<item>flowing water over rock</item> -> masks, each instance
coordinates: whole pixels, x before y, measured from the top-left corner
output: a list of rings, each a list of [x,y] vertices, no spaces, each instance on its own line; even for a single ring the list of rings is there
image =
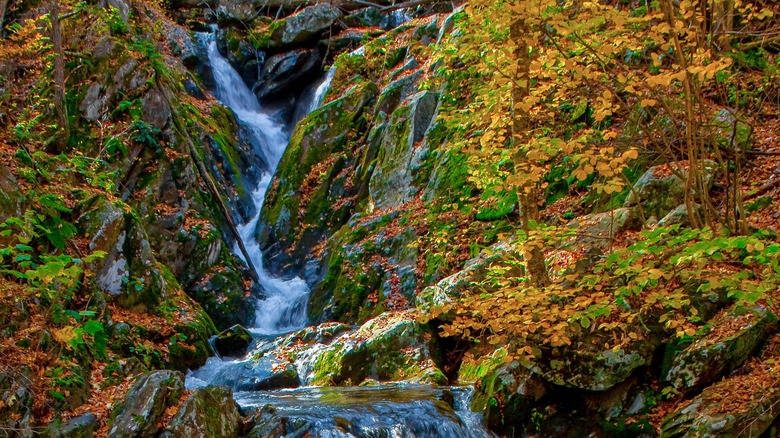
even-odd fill
[[[256,151],[268,166],[252,196],[258,213],[249,222],[238,226],[238,230],[251,258],[250,262],[257,272],[259,282],[265,293],[265,298],[257,303],[256,310],[255,331],[265,333],[283,333],[304,326],[306,322],[306,306],[309,290],[305,282],[297,277],[287,280],[273,277],[264,269],[262,255],[259,245],[253,235],[259,216],[265,194],[276,168],[289,140],[285,125],[271,114],[264,112],[256,97],[225,58],[220,54],[213,34],[201,34],[200,37],[207,45],[209,61],[213,71],[216,97],[234,112],[242,127],[246,129]],[[237,249],[233,253],[241,254]]]
[[[275,409],[264,411],[258,423],[257,431],[278,427],[285,435],[318,437],[437,438],[485,438],[493,436],[483,430],[477,417],[473,416],[468,409],[468,403],[471,393],[469,388],[433,388],[425,386],[399,385],[387,385],[374,387],[303,388],[277,391],[241,392],[235,394],[236,401],[244,408],[261,408],[270,404]]]
[[[247,414],[262,408],[257,428],[249,436],[268,436],[265,426],[283,434],[274,436],[347,437],[451,437],[480,438],[493,436],[482,427],[480,415],[472,413],[469,408],[471,388],[437,388],[421,385],[397,384],[368,387],[311,387],[266,391],[259,389],[297,386],[301,381],[305,384],[318,354],[325,346],[316,343],[310,350],[300,352],[290,381],[280,381],[277,377],[288,375],[277,370],[276,352],[283,340],[280,336],[307,325],[306,312],[309,290],[305,281],[298,277],[290,279],[275,278],[264,269],[262,253],[254,234],[266,192],[289,140],[289,128],[280,118],[264,110],[238,74],[218,51],[213,34],[199,34],[200,41],[207,45],[209,61],[213,71],[216,98],[233,111],[266,166],[253,196],[257,214],[248,222],[237,227],[251,260],[247,261],[256,269],[265,297],[257,303],[255,325],[249,328],[255,335],[255,345],[243,358],[235,359],[213,357],[201,368],[187,374],[186,387],[192,389],[213,385],[231,387],[236,391],[235,398]],[[300,98],[294,121],[321,106],[335,74],[334,68]],[[233,253],[241,254],[237,247]]]

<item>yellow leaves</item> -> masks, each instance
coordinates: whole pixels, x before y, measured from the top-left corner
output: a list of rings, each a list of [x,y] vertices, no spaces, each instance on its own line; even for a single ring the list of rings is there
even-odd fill
[[[646,108],[651,107],[653,107],[658,103],[657,100],[653,99],[642,99],[640,103],[641,106]]]
[[[646,79],[647,85],[652,86],[660,86],[667,87],[671,84],[672,78],[669,74],[660,74],[659,75],[651,76]]]
[[[648,275],[650,279],[654,280],[658,280],[664,276],[664,272],[659,269],[653,268],[648,271]]]
[[[73,326],[67,326],[60,329],[56,328],[51,330],[53,336],[57,341],[66,345],[70,348],[70,345],[78,336]]]
[[[623,158],[627,160],[631,160],[636,159],[638,158],[639,154],[637,149],[631,149],[623,153]]]
[[[588,165],[581,166],[576,169],[571,174],[576,177],[578,181],[583,181],[587,179],[589,175],[593,172],[594,168],[590,164],[586,164]]]

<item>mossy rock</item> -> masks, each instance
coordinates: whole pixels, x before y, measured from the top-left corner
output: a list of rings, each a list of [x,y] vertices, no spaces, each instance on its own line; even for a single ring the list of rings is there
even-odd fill
[[[363,151],[351,149],[359,146],[349,140],[365,127],[365,112],[377,94],[376,86],[368,83],[353,88],[344,96],[311,113],[299,123],[283,156],[276,173],[274,186],[268,191],[257,229],[258,240],[265,243],[263,249],[272,271],[283,271],[297,274],[311,254],[310,249],[331,235],[347,221],[357,201],[349,202],[338,202],[353,196],[360,196],[363,183],[351,172]],[[269,251],[274,252],[273,257],[267,256]]]
[[[752,363],[748,372],[728,377],[715,384],[704,389],[702,393],[691,400],[680,405],[678,409],[662,421],[660,438],[699,438],[712,437],[733,438],[751,436],[759,436],[771,426],[773,421],[780,413],[780,367],[776,357],[769,357],[762,361]]]
[[[310,384],[324,384],[339,385],[346,384],[357,385],[367,379],[382,381],[407,381],[423,383],[446,384],[447,379],[434,363],[434,358],[437,354],[434,338],[430,329],[417,322],[413,313],[402,312],[400,313],[386,313],[366,323],[353,333],[344,335],[322,352],[316,360],[313,372],[314,377]]]
[[[16,217],[21,215],[21,203],[24,198],[17,181],[10,169],[6,166],[0,164],[0,223],[12,217]]]
[[[214,341],[215,350],[223,357],[240,356],[244,354],[253,341],[252,335],[243,327],[239,325],[234,325],[234,326],[219,333]]]
[[[531,419],[533,410],[537,403],[548,391],[547,384],[538,376],[521,365],[516,360],[505,364],[502,358],[500,365],[494,366],[495,360],[503,354],[499,351],[486,359],[487,363],[483,363],[482,369],[472,371],[480,371],[481,376],[475,386],[476,390],[471,402],[472,411],[483,412],[486,421],[491,430],[497,431],[508,436],[518,435],[525,430]]]
[[[188,397],[171,421],[169,426],[170,436],[177,438],[186,438],[195,436],[237,438],[240,434],[242,423],[242,418],[239,412],[238,406],[233,399],[232,391],[228,388],[214,387],[196,389],[194,393]]]
[[[737,305],[713,321],[707,322],[708,331],[674,356],[670,369],[665,373],[665,379],[678,389],[697,387],[716,381],[740,366],[764,343],[766,336],[776,322],[776,318],[771,311],[762,306],[746,307]]]
[[[141,376],[129,391],[122,402],[114,409],[107,436],[111,438],[131,438],[145,436],[155,436],[159,430],[159,421],[167,407],[176,405],[184,389],[184,376],[180,372],[170,371],[156,371]]]

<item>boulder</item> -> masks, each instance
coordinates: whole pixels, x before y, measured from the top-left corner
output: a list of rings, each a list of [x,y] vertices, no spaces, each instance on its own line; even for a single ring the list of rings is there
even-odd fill
[[[427,91],[422,91],[409,98],[409,102],[404,104],[392,113],[378,154],[374,172],[369,183],[369,192],[373,203],[377,209],[395,208],[414,199],[424,181],[418,181],[421,168],[428,153],[427,143],[422,141],[436,114],[438,102],[438,94]]]
[[[353,28],[357,28],[376,27],[380,25],[382,21],[382,14],[378,8],[374,7],[367,7],[358,9],[351,12],[342,19],[342,22],[347,26]]]
[[[763,343],[771,327],[776,321],[775,317],[766,307],[760,306],[748,307],[736,306],[708,324],[709,330],[673,357],[671,367],[664,377],[677,389],[699,387],[715,381],[742,365]]]
[[[624,207],[634,207],[641,202],[642,208],[646,218],[653,216],[661,218],[680,205],[685,203],[686,184],[684,180],[673,173],[672,169],[685,178],[687,171],[687,166],[682,163],[671,163],[652,167],[645,172],[634,185],[625,202]],[[716,173],[718,169],[714,162],[708,161],[702,166],[705,172],[703,178],[708,190],[712,187]]]
[[[435,307],[453,303],[465,291],[469,288],[472,283],[483,280],[491,266],[504,260],[519,257],[518,249],[505,242],[499,242],[484,250],[476,257],[467,261],[461,270],[441,280],[436,284],[426,288],[415,297],[415,305],[421,312],[428,313]],[[516,264],[511,264],[512,269],[505,274],[508,276],[522,276],[521,268]],[[455,316],[454,310],[447,314],[438,315],[437,318],[446,321],[451,321]]]
[[[0,430],[8,430],[13,431],[17,434],[12,436],[26,437],[35,437],[33,419],[33,404],[35,395],[30,387],[32,381],[29,375],[24,372],[18,373],[4,367],[0,372],[0,404],[2,404],[2,409],[0,409]]]
[[[157,435],[159,428],[158,423],[167,407],[176,405],[184,389],[184,376],[180,372],[164,370],[152,372],[141,376],[129,391],[123,402],[116,407],[114,419],[109,425],[108,438],[151,437]]]
[[[611,211],[586,215],[569,222],[568,227],[576,229],[576,235],[567,241],[565,245],[575,251],[584,249],[595,248],[602,251],[608,250],[614,238],[620,233],[631,230],[638,230],[642,228],[642,221],[635,210],[624,207]]]
[[[661,337],[651,332],[647,332],[644,326],[636,322],[623,329],[638,334],[633,338],[626,339],[619,347],[608,348],[606,344],[613,342],[616,336],[624,331],[615,329],[618,333],[602,330],[596,331],[585,330],[572,336],[570,346],[548,350],[543,350],[541,356],[536,358],[532,364],[525,364],[547,381],[555,385],[590,391],[606,391],[626,380],[640,367],[650,365],[661,342]]]
[[[383,381],[406,381],[424,383],[447,384],[447,379],[433,361],[438,354],[431,329],[419,323],[413,311],[385,313],[367,322],[354,332],[343,335],[317,353],[311,376],[301,376],[306,384],[322,385],[331,384],[337,385],[346,384],[356,385],[368,379]]]
[[[662,227],[666,227],[679,224],[682,227],[686,227],[690,226],[690,218],[688,214],[687,208],[685,204],[682,204],[677,207],[671,211],[665,216],[658,221],[657,226]],[[697,204],[696,208],[700,208]]]
[[[223,357],[236,357],[244,355],[249,347],[253,343],[253,338],[250,332],[240,325],[235,325],[218,334],[214,342],[214,346],[218,353]]]
[[[83,116],[87,120],[91,122],[96,121],[103,116],[106,110],[105,107],[111,96],[106,92],[105,87],[98,83],[94,83],[88,89],[84,98],[79,106]]]
[[[171,122],[171,111],[163,95],[154,88],[146,93],[142,99],[142,109],[143,111],[142,120],[155,128],[162,130]]]
[[[233,399],[232,390],[225,388],[217,387],[198,388],[186,400],[170,422],[169,430],[172,437],[177,438],[186,438],[198,436],[203,437],[226,438],[237,438],[240,432],[242,420],[237,404]]]
[[[343,52],[356,48],[362,44],[367,38],[381,35],[384,31],[378,28],[364,28],[360,29],[348,29],[340,33],[325,40],[319,42],[318,47],[324,51],[328,51],[336,55]]]
[[[318,38],[321,33],[331,28],[342,15],[338,8],[328,3],[321,3],[302,9],[301,11],[271,24],[267,31],[267,46],[274,48],[297,46]]]
[[[99,427],[99,423],[97,417],[90,412],[70,419],[65,422],[49,430],[48,437],[53,438],[90,438],[94,436]]]
[[[548,392],[547,383],[516,361],[504,364],[502,359],[499,366],[490,366],[489,370],[479,380],[471,404],[471,410],[478,412],[484,412],[486,422],[490,428],[508,436],[517,436],[521,434],[525,425],[529,423],[536,404]],[[492,365],[494,361],[489,360],[488,365]]]
[[[255,425],[246,436],[249,438],[281,438],[294,431],[289,420],[278,414],[276,409],[271,405],[265,405],[255,417]]]
[[[780,414],[780,362],[775,357],[760,362],[752,363],[749,372],[727,378],[707,388],[698,396],[683,405],[676,411],[665,418],[661,427],[661,438],[694,438],[717,437],[721,438],[758,437],[771,426],[774,418]]]
[[[315,77],[320,75],[322,60],[319,50],[307,49],[298,49],[270,57],[265,63],[260,79],[254,89],[255,93],[262,102],[283,95],[299,91]]]
[[[313,256],[311,249],[347,222],[355,205],[354,199],[361,191],[364,184],[359,173],[353,175],[344,169],[353,169],[366,159],[370,151],[360,149],[352,150],[356,145],[348,142],[349,136],[365,124],[366,110],[371,107],[378,90],[372,82],[355,85],[340,98],[312,112],[298,124],[279,164],[274,183],[267,192],[256,230],[256,235],[266,257],[267,268],[272,272],[300,275],[307,261]]]
[[[215,12],[218,19],[223,22],[236,22],[240,23],[248,21],[254,18],[257,4],[253,1],[233,0],[218,0]]]
[[[10,169],[4,165],[0,165],[0,223],[12,217],[21,215],[20,203],[24,198],[20,189],[17,181]]]
[[[736,111],[728,108],[722,108],[716,115],[709,126],[712,136],[713,146],[722,148],[728,151],[732,151],[737,148],[742,154],[751,148],[752,144],[752,126],[737,118]]]

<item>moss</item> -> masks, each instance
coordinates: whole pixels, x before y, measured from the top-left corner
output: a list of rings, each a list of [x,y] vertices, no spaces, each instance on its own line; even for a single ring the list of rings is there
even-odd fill
[[[265,50],[278,44],[281,40],[282,34],[286,26],[286,19],[281,19],[270,22],[266,20],[259,20],[254,28],[249,32],[248,39],[257,50]]]
[[[461,383],[474,383],[492,373],[500,366],[504,364],[504,360],[508,354],[507,349],[500,348],[489,355],[481,358],[481,360],[473,361],[464,361],[461,366],[458,372],[458,381]]]
[[[314,385],[325,385],[333,383],[333,380],[341,374],[342,368],[341,364],[343,345],[339,345],[332,349],[328,350],[317,358],[313,371],[313,378],[311,383]]]

